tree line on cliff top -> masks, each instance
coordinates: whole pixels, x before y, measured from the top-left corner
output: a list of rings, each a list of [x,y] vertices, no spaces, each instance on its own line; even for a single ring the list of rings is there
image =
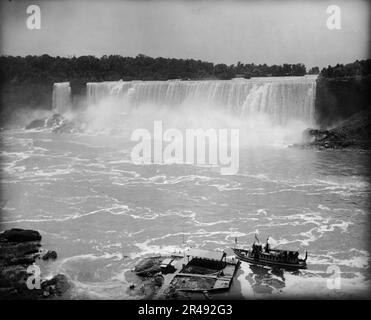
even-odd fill
[[[358,76],[366,76],[371,75],[371,58],[366,60],[360,60],[362,61],[356,60],[355,62],[347,64],[338,64],[334,66],[328,66],[327,68],[323,68],[321,72],[321,76],[327,78],[353,77]]]
[[[19,57],[9,56],[0,56],[1,77],[3,81],[21,83],[30,81],[43,82],[57,82],[78,79],[85,81],[112,81],[121,79],[126,80],[157,80],[180,79],[229,79],[238,77],[291,76],[300,76],[306,74],[306,67],[302,64],[267,65],[245,64],[239,62],[235,65],[217,64],[191,59],[153,58],[141,54],[134,57],[124,57],[117,55],[103,56],[99,58],[92,56],[70,57],[52,57],[48,55]]]
[[[186,80],[217,79],[231,79],[237,77],[249,78],[254,77],[279,76],[302,76],[306,74],[319,74],[319,67],[313,67],[307,72],[305,65],[300,63],[294,64],[273,65],[261,64],[246,64],[239,62],[233,65],[217,64],[192,59],[154,58],[140,54],[135,57],[124,57],[117,55],[103,56],[99,58],[92,56],[68,57],[53,57],[45,54],[40,56],[0,56],[0,74],[2,82],[19,83],[35,82],[42,83],[48,83],[78,80],[86,82],[91,81],[113,81],[121,79],[126,80],[157,80],[180,79]],[[321,72],[323,77],[358,75],[369,74],[370,60],[358,61],[352,64],[324,68]]]

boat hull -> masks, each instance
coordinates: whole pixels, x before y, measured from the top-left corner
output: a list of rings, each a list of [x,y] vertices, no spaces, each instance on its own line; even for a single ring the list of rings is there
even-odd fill
[[[266,259],[259,258],[255,258],[250,256],[250,251],[249,250],[245,250],[234,248],[232,248],[233,252],[235,253],[236,257],[242,261],[257,265],[264,265],[272,267],[290,269],[306,269],[307,266],[305,261],[301,259],[300,258],[298,263],[294,263],[278,261],[270,261]]]

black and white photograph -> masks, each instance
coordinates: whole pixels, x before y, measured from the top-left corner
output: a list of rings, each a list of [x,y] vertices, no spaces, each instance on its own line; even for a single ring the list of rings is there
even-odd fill
[[[177,312],[187,315],[213,313],[209,305],[186,305],[184,310],[150,306],[149,301],[159,306],[179,301],[212,303],[217,314],[232,315],[233,300],[371,299],[370,248],[371,68],[370,45],[370,0],[318,0],[283,1],[201,0],[0,0],[0,300],[130,300],[149,302],[134,310],[137,315],[175,317]]]

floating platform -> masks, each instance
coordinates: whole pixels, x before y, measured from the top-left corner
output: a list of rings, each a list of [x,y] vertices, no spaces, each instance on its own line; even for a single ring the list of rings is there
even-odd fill
[[[228,290],[230,287],[235,273],[239,265],[239,259],[233,259],[227,260],[225,252],[220,252],[196,249],[192,249],[186,252],[186,256],[187,262],[178,273],[175,274],[169,285],[170,290],[190,292],[196,292],[215,291]]]
[[[158,295],[165,295],[179,291],[188,292],[206,292],[227,290],[230,288],[235,273],[238,268],[240,261],[234,258],[228,259],[225,252],[214,251],[195,249],[190,249],[182,255],[178,254],[167,256],[155,256],[147,258],[142,261],[135,267],[134,271],[138,276],[147,277],[152,277],[160,274],[164,280],[161,290]]]

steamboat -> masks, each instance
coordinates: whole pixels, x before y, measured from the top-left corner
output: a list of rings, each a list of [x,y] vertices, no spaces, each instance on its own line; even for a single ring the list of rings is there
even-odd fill
[[[252,264],[263,265],[282,268],[291,269],[305,269],[307,266],[306,262],[307,258],[307,251],[305,254],[305,258],[299,258],[299,252],[295,251],[269,248],[268,238],[264,247],[259,243],[254,242],[251,249],[236,248],[232,248],[233,251],[237,258],[241,260]]]

